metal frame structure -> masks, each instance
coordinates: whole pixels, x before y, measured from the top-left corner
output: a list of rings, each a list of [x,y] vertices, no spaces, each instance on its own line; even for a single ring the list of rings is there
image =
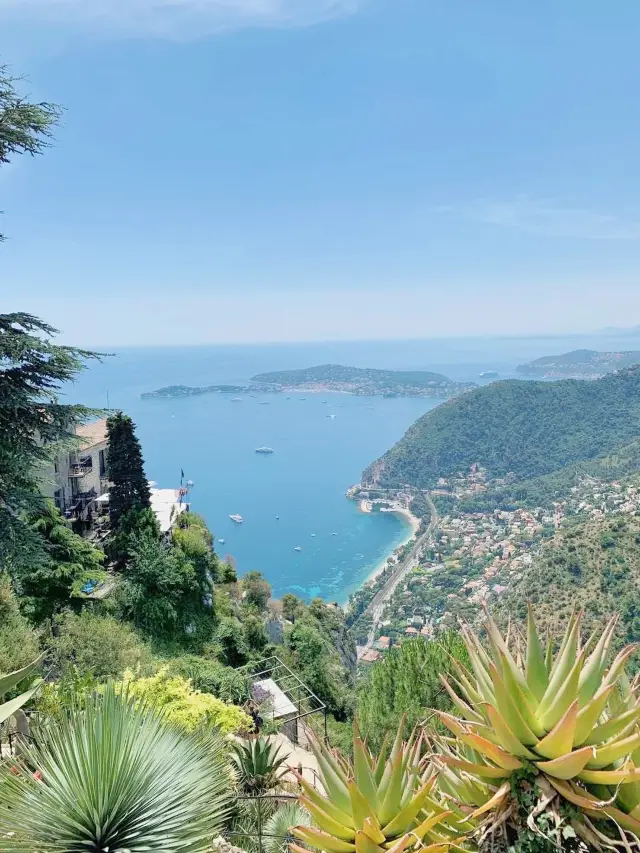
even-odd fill
[[[277,656],[271,656],[253,664],[249,664],[243,668],[250,681],[254,684],[260,681],[271,679],[297,710],[297,714],[287,718],[285,722],[295,722],[319,713],[323,713],[324,727],[324,740],[328,740],[327,725],[327,707],[307,685]]]

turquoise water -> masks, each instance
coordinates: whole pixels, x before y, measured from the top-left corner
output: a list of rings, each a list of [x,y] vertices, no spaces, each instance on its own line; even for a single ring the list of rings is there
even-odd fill
[[[606,341],[584,337],[564,339],[482,339],[343,344],[127,349],[88,370],[68,393],[70,400],[126,410],[136,422],[149,478],[166,488],[179,486],[181,468],[195,484],[191,494],[192,508],[205,516],[218,541],[217,550],[222,556],[233,555],[240,573],[257,569],[267,577],[277,597],[288,591],[307,598],[318,595],[343,602],[381,560],[408,536],[404,521],[387,513],[363,514],[343,495],[348,487],[359,480],[363,469],[395,443],[418,417],[439,403],[435,400],[370,398],[322,394],[264,395],[233,404],[227,396],[217,394],[176,400],[140,400],[140,394],[170,384],[242,383],[260,371],[305,367],[330,362],[357,366],[438,370],[454,378],[478,381],[478,372],[498,369],[502,377],[511,376],[517,364],[534,357],[590,345],[594,348],[637,348],[637,341]],[[276,452],[268,456],[254,454],[255,447],[271,446]],[[238,527],[227,516],[239,512],[246,521]]]

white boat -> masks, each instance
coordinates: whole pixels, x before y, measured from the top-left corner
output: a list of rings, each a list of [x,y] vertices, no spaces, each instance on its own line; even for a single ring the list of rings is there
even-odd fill
[[[316,535],[317,534],[313,533],[312,532],[311,537],[316,537]]]
[[[218,544],[225,544],[225,539],[221,538],[217,540]]]
[[[271,454],[275,452],[272,448],[263,446],[255,449],[255,453],[262,454]]]
[[[302,548],[300,546],[296,546],[293,551],[300,552],[302,551]]]
[[[242,524],[244,520],[242,516],[238,514],[230,514],[229,517],[231,520],[238,524]]]

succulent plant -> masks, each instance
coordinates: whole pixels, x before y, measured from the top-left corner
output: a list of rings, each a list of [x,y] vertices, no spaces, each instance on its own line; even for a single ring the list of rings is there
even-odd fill
[[[264,738],[260,737],[248,741],[235,743],[232,750],[231,757],[236,766],[240,785],[245,794],[258,795],[275,787],[281,778],[290,771],[286,763],[289,757],[288,753],[283,753],[281,746]]]
[[[640,838],[640,701],[637,681],[630,683],[625,674],[625,665],[638,646],[629,645],[607,666],[617,619],[611,619],[600,635],[594,634],[582,646],[580,634],[580,614],[572,616],[556,655],[551,639],[543,648],[529,607],[526,640],[511,628],[504,638],[487,612],[488,652],[477,637],[466,625],[462,630],[471,662],[471,671],[454,661],[455,678],[441,679],[459,715],[436,712],[453,737],[433,737],[434,763],[439,772],[438,785],[446,800],[475,806],[474,819],[486,814],[492,828],[511,819],[515,812],[518,781],[536,789],[534,816],[525,818],[535,832],[534,818],[562,799],[576,808],[565,809],[569,826],[591,847],[611,842],[593,822],[605,819]]]
[[[32,677],[43,660],[44,655],[40,655],[36,660],[17,671],[7,674],[0,674],[0,700],[7,694],[14,690],[21,682],[31,678],[32,682],[27,690],[11,700],[0,702],[0,723],[4,722],[10,718],[30,700],[39,688],[42,681],[40,677],[33,681]]]
[[[440,853],[460,844],[464,832],[474,828],[460,810],[446,808],[434,798],[436,777],[421,759],[423,740],[421,735],[415,734],[403,743],[404,724],[403,720],[387,759],[385,743],[378,757],[373,756],[355,728],[353,764],[315,741],[312,746],[318,762],[319,773],[324,793],[318,791],[302,778],[298,777],[304,792],[300,802],[313,818],[316,827],[297,826],[292,829],[293,835],[309,847],[330,853],[400,853],[409,848],[418,848],[428,853]],[[294,853],[306,853],[305,849],[295,844],[290,846]]]

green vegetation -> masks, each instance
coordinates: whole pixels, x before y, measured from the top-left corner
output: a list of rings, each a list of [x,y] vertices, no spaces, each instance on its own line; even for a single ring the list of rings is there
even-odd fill
[[[249,715],[237,707],[228,704],[207,693],[194,690],[189,680],[169,673],[168,668],[162,668],[151,677],[135,677],[133,673],[126,672],[123,682],[115,688],[124,695],[137,699],[142,706],[149,705],[163,710],[165,718],[182,729],[190,732],[201,729],[214,727],[224,734],[235,733],[246,733],[252,730],[253,724]]]
[[[611,660],[614,619],[583,643],[579,614],[570,617],[558,648],[551,637],[545,647],[530,612],[525,631],[512,624],[504,637],[488,615],[485,627],[486,643],[466,626],[462,630],[468,663],[452,660],[453,674],[440,679],[457,713],[435,712],[439,724],[450,732],[445,738],[428,720],[403,744],[405,721],[401,721],[388,758],[385,748],[371,752],[355,727],[352,762],[316,744],[323,794],[304,781],[300,802],[310,813],[317,827],[297,826],[291,831],[304,845],[332,853],[379,853],[387,849],[400,853],[418,841],[426,851],[494,849],[524,853],[581,850],[628,849],[639,837],[640,772],[639,683],[626,677],[625,667],[636,648],[630,645]]]
[[[427,413],[412,426],[403,439],[363,474],[363,482],[383,486],[411,485],[422,488],[432,488],[441,476],[450,476],[477,463],[486,468],[492,477],[504,477],[510,472],[520,479],[534,478],[565,468],[570,464],[611,454],[638,437],[640,412],[640,368],[632,368],[591,382],[564,380],[553,382],[536,382],[513,380],[494,383],[450,401]]]
[[[107,467],[107,474],[109,481],[109,511],[112,530],[117,531],[123,517],[129,512],[150,509],[150,490],[144,470],[141,448],[135,432],[135,426],[130,418],[119,411],[107,419],[107,432],[109,449]]]
[[[542,546],[533,563],[524,570],[522,577],[513,584],[505,595],[500,610],[524,618],[527,602],[531,601],[541,625],[556,632],[558,624],[564,624],[574,608],[584,610],[584,630],[592,630],[615,613],[620,613],[621,618],[616,634],[620,641],[629,642],[636,641],[640,635],[640,610],[637,591],[640,583],[640,519],[636,516],[613,516],[600,519],[576,520],[560,529]]]
[[[222,740],[214,735],[187,735],[159,711],[117,694],[112,686],[88,698],[83,708],[66,711],[60,724],[46,730],[46,736],[26,748],[24,759],[15,763],[16,771],[11,773],[6,764],[0,766],[0,832],[3,853],[31,853],[35,850],[56,853],[79,853],[86,850],[102,851],[125,850],[133,852],[209,851],[212,837],[220,832],[229,803],[229,774]]]
[[[636,706],[637,685],[632,688],[623,670],[636,647],[628,645],[611,664],[610,655],[614,619],[582,645],[580,615],[570,617],[557,653],[552,637],[544,648],[531,613],[527,618],[526,639],[518,628],[503,638],[490,616],[486,621],[487,650],[469,629],[462,630],[473,670],[456,667],[457,680],[447,686],[459,716],[440,713],[439,718],[455,738],[435,738],[434,765],[446,775],[445,788],[458,802],[474,806],[484,804],[490,816],[485,833],[492,824],[506,827],[508,845],[525,850],[541,836],[547,839],[547,848],[563,847],[577,837],[590,846],[605,835],[618,840],[620,828],[638,835],[640,822],[631,814],[640,802],[640,790],[637,784],[640,735],[635,725],[640,713]]]
[[[10,75],[8,66],[0,64],[0,166],[10,163],[14,155],[27,154],[33,156],[41,153],[48,147],[52,132],[61,115],[61,109],[57,105],[45,102],[31,103],[18,92],[17,85],[21,80]],[[0,232],[0,241],[4,238]]]
[[[181,385],[172,385],[155,390],[157,391],[142,393],[141,399],[162,398],[175,398],[193,396],[197,396],[209,393],[220,393],[227,394],[232,393],[239,394],[248,392],[249,386],[221,385],[216,385],[200,387],[193,387]]]
[[[282,371],[260,374],[253,377],[251,381],[256,387],[263,386],[271,390],[280,390],[310,388],[332,391],[342,391],[362,395],[415,396],[447,396],[474,386],[470,383],[456,383],[441,374],[424,371],[405,371],[366,369],[336,365],[323,365],[300,370]]]
[[[0,672],[10,672],[21,668],[37,657],[39,650],[39,636],[19,610],[19,604],[12,587],[10,579],[6,574],[0,572]]]
[[[316,826],[296,826],[292,831],[295,837],[309,847],[331,853],[382,853],[387,850],[400,853],[411,844],[427,853],[443,851],[442,842],[459,841],[472,824],[452,801],[447,808],[429,796],[434,784],[420,773],[421,737],[414,733],[406,744],[402,740],[404,727],[401,723],[388,759],[385,751],[374,755],[360,737],[356,726],[353,745],[354,761],[336,760],[326,746],[315,745],[314,751],[318,760],[323,794],[303,780],[300,784],[304,790],[299,802],[311,815]],[[291,850],[295,853],[305,849],[293,844]]]
[[[636,351],[604,352],[582,349],[559,355],[546,356],[517,367],[517,372],[530,376],[541,376],[546,375],[560,377],[596,378],[608,373],[635,365],[640,363],[640,352]]]
[[[357,714],[359,723],[373,749],[380,748],[385,737],[397,730],[403,717],[407,719],[410,728],[423,721],[433,709],[446,710],[451,709],[451,701],[440,680],[440,676],[447,676],[453,671],[454,660],[468,666],[468,659],[462,639],[457,632],[445,631],[437,641],[427,641],[421,638],[409,641],[393,649],[377,664],[364,674],[358,686]]]
[[[74,348],[52,344],[50,338],[57,332],[51,326],[26,313],[0,314],[0,565],[15,575],[30,571],[48,562],[41,538],[29,526],[27,514],[41,509],[43,502],[41,494],[42,481],[50,477],[49,468],[62,447],[75,445],[72,435],[75,426],[94,414],[85,406],[59,403],[58,393],[62,385],[73,378],[95,354]],[[0,119],[0,139],[5,131]],[[0,75],[0,104],[3,80]]]
[[[4,674],[0,672],[0,725],[19,712],[32,698],[41,685],[41,678],[32,678],[43,660],[41,656],[28,664],[15,671]],[[4,701],[8,694],[14,693],[19,686],[22,686],[22,692],[10,699]],[[2,767],[0,763],[0,790],[2,779]],[[2,838],[2,826],[0,822],[0,838]],[[28,687],[25,691],[24,685],[29,682]]]
[[[127,669],[136,672],[149,669],[152,665],[151,651],[130,625],[111,616],[83,610],[80,614],[65,612],[54,621],[54,631],[48,649],[55,669],[63,678],[71,672],[88,673],[98,681],[120,677]]]
[[[28,516],[30,529],[39,535],[47,559],[17,574],[22,596],[23,609],[36,624],[52,616],[71,604],[73,600],[85,597],[83,590],[88,583],[103,581],[107,576],[103,569],[104,553],[91,545],[87,540],[72,531],[69,524],[51,501],[46,501]]]
[[[238,782],[242,791],[247,795],[256,796],[267,792],[275,787],[280,779],[289,771],[286,764],[288,756],[281,747],[263,738],[256,738],[244,743],[234,743],[232,756],[237,769]]]

